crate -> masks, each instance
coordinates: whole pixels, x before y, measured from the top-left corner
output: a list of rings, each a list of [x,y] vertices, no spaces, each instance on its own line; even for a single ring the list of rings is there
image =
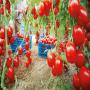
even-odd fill
[[[45,44],[39,41],[38,46],[38,56],[42,57],[43,58],[47,58],[47,56],[48,50],[49,50],[55,47],[52,43],[52,45],[50,44]]]
[[[11,44],[10,46],[11,48],[13,53],[15,53],[16,52],[18,47],[21,45],[23,49],[23,52],[26,53],[25,44],[25,40],[21,39],[16,36],[15,35],[15,39],[14,44]],[[30,35],[30,50],[32,47],[32,35]]]

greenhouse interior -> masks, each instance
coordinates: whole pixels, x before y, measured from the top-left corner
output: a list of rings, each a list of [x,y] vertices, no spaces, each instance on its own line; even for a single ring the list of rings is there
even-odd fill
[[[0,90],[90,90],[90,0],[0,0]]]

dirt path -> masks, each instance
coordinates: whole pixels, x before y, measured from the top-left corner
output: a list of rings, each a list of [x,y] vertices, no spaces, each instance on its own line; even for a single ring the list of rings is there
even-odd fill
[[[23,57],[22,56],[21,61],[22,59],[20,67],[19,67],[17,71],[16,69],[16,75],[18,78],[16,84],[16,89],[14,90],[60,90],[60,88],[57,88],[55,79],[52,77],[50,68],[48,66],[45,59],[39,58],[38,55],[37,45],[36,47],[33,43],[32,51],[32,55],[33,61],[29,68],[27,69],[24,67],[25,57]],[[72,86],[72,81],[71,80],[73,72],[74,72],[74,69],[71,65],[70,69],[72,68],[72,69],[73,70],[68,70],[70,71],[65,74],[61,76],[61,81],[63,84],[68,83]],[[74,90],[73,87],[71,87],[72,89],[70,90]]]

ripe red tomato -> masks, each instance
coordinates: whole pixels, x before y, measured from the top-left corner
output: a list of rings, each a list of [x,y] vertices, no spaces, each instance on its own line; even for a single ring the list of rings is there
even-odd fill
[[[34,19],[37,19],[38,17],[37,10],[36,12],[36,7],[33,7],[31,13],[33,15]]]
[[[90,41],[90,33],[88,33],[87,36],[88,41]]]
[[[31,51],[29,49],[26,53],[26,57],[29,58],[30,58],[31,54]]]
[[[25,67],[28,68],[32,61],[32,59],[30,57],[25,64]]]
[[[50,0],[44,0],[44,3],[43,1],[45,8],[46,11],[50,11],[50,10],[52,6],[52,1]]]
[[[53,67],[53,64],[54,66],[56,56],[55,53],[50,53],[49,55],[48,53],[47,62],[49,67]]]
[[[33,15],[37,14],[36,13],[36,9],[37,8],[33,7],[31,13]]]
[[[84,43],[85,35],[84,31],[82,30],[80,26],[78,26],[78,25],[74,27],[73,34],[73,38],[75,45],[79,46],[83,44]]]
[[[76,62],[76,66],[80,68],[85,64],[85,56],[83,52],[77,52],[77,57]]]
[[[80,83],[79,79],[78,74],[74,74],[73,77],[73,84],[74,86],[77,90],[80,89]]]
[[[66,57],[68,62],[73,64],[74,63],[76,62],[76,49],[75,45],[71,42],[67,42],[66,47],[65,54],[66,52]]]
[[[79,14],[80,5],[80,1],[78,0],[69,0],[68,6],[68,10],[69,14],[73,17],[77,17]]]
[[[17,56],[14,60],[13,65],[14,63],[14,67],[18,68],[19,66],[19,58]]]
[[[6,0],[6,2],[5,6],[7,10],[10,10],[11,5],[9,0]]]
[[[0,9],[0,14],[3,15],[4,15],[4,9],[3,5]]]
[[[3,0],[0,0],[0,4],[3,4]]]
[[[55,62],[52,68],[52,72],[53,76],[58,76],[62,74],[63,69],[63,65],[61,57],[58,57],[55,61]]]
[[[56,2],[57,7],[58,6],[60,2],[60,0],[55,0]]]
[[[39,11],[38,9],[39,14],[42,18],[43,15],[44,17],[45,7],[43,2],[40,2],[39,7]]]
[[[88,29],[86,29],[89,33],[90,31],[90,19],[89,21],[86,25],[86,28]]]
[[[25,49],[28,50],[29,50],[29,42],[26,42],[25,45]]]
[[[10,67],[7,72],[7,76],[10,80],[12,83],[15,79],[14,78],[14,68],[12,67]]]
[[[5,39],[5,30],[6,29],[2,28],[0,30],[0,38]]]
[[[55,7],[54,10],[54,15],[57,15],[59,11],[59,7]]]
[[[11,55],[12,54],[12,50],[10,49],[8,49],[8,55]]]
[[[7,31],[8,37],[12,37],[13,31],[12,27],[9,26]]]
[[[2,47],[0,45],[0,56],[2,53]]]
[[[6,64],[8,68],[11,67],[12,62],[12,58],[10,57],[8,57],[7,62]]]
[[[30,39],[28,34],[27,36],[26,34],[25,41],[28,42],[29,42],[29,38]]]
[[[84,26],[89,22],[88,13],[86,8],[82,6],[80,6],[80,9],[77,21],[79,25]]]
[[[1,46],[5,46],[5,40],[0,38],[0,44]]]
[[[34,15],[33,16],[35,20],[38,18],[38,14],[37,13]]]
[[[60,47],[63,52],[65,48],[65,42],[61,42],[59,46],[59,49]]]
[[[18,39],[19,38],[24,38],[24,35],[19,32],[17,32]]]
[[[88,39],[86,37],[84,40],[84,46],[87,46],[88,44]]]
[[[16,37],[12,36],[9,41],[10,44],[13,44],[15,40],[15,38]]]
[[[56,28],[59,28],[60,24],[59,20],[57,18],[56,23]]]
[[[22,55],[23,51],[23,49],[20,45],[18,49],[18,54],[21,55]]]
[[[29,64],[31,64],[32,60],[32,58],[28,58]]]
[[[80,84],[83,88],[88,89],[90,89],[90,70],[85,67],[82,67],[80,70],[79,74]]]

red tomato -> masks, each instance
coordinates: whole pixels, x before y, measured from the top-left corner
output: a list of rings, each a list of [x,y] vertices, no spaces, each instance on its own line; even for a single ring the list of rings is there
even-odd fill
[[[79,79],[78,74],[74,74],[73,77],[73,84],[74,86],[77,90],[80,89],[80,83]]]
[[[59,28],[60,24],[59,20],[57,18],[56,23],[56,28]]]
[[[36,12],[36,7],[33,7],[31,12],[35,20],[36,19],[38,18],[37,10]]]
[[[3,4],[3,0],[0,0],[0,4]]]
[[[52,5],[52,1],[50,0],[44,0],[44,3],[43,1],[45,8],[45,10],[48,11],[51,9]]]
[[[33,16],[35,13],[36,15],[36,9],[37,8],[33,7],[31,12]]]
[[[29,64],[31,64],[32,60],[32,58],[28,58]]]
[[[28,68],[32,61],[32,59],[30,57],[25,64],[25,67]]]
[[[12,50],[10,49],[8,49],[8,55],[11,55],[12,54]]]
[[[13,31],[12,27],[9,26],[7,31],[8,37],[12,37]]]
[[[88,89],[90,90],[90,70],[85,67],[82,67],[80,70],[79,75],[80,83],[83,88]]]
[[[54,10],[54,15],[57,15],[59,11],[59,7],[55,7]]]
[[[27,42],[29,42],[29,35],[26,35],[25,40]]]
[[[61,42],[59,46],[59,49],[60,47],[63,52],[65,48],[65,42]]]
[[[37,12],[34,16],[33,14],[34,19],[37,19],[38,17]]]
[[[42,18],[43,15],[44,17],[45,7],[43,2],[40,2],[39,7],[39,11],[38,9],[39,14]]]
[[[78,0],[69,0],[68,6],[68,10],[69,14],[73,17],[77,17],[79,15],[80,5],[80,1]]]
[[[11,5],[9,0],[6,0],[6,2],[5,6],[7,10],[10,10]]]
[[[59,5],[60,1],[61,0],[54,0],[56,1],[56,5]]]
[[[26,42],[25,45],[25,49],[28,50],[29,50],[29,42]]]
[[[61,48],[58,49],[58,54],[61,54],[63,52]]]
[[[7,72],[7,76],[10,80],[11,81],[13,82],[14,80],[14,68],[12,67],[10,67]]]
[[[62,60],[61,57],[58,57],[55,61],[55,62],[52,68],[52,72],[53,76],[58,76],[62,74],[63,66]]]
[[[16,37],[12,36],[9,41],[10,44],[13,44],[15,40],[15,38]]]
[[[10,57],[8,57],[7,62],[6,64],[8,68],[11,67],[12,62],[12,58]]]
[[[74,63],[76,62],[76,49],[75,45],[71,42],[67,42],[66,47],[65,54],[66,52],[66,57],[68,62],[73,64]]]
[[[47,62],[49,67],[53,67],[53,66],[55,62],[56,55],[54,53],[50,53],[47,58]]]
[[[0,44],[1,46],[5,46],[5,40],[0,38]]]
[[[29,58],[30,58],[31,54],[31,51],[29,49],[26,53],[26,57]]]
[[[1,7],[0,10],[0,14],[4,15],[4,7]]]
[[[86,30],[90,32],[90,19],[86,26],[87,29]]]
[[[14,60],[13,65],[14,63],[14,67],[18,68],[19,66],[19,59],[16,57]]]
[[[88,39],[86,37],[84,40],[84,46],[87,46],[88,44]]]
[[[18,49],[18,54],[21,55],[22,55],[23,51],[23,49],[20,45]]]
[[[2,47],[0,45],[0,56],[2,53]]]
[[[79,27],[78,25],[74,27],[73,34],[73,38],[75,45],[79,46],[83,44],[84,43],[85,35],[84,31],[80,28],[82,27]]]
[[[17,32],[18,39],[19,38],[24,38],[24,34],[23,36],[20,32]]]
[[[82,6],[80,6],[80,9],[77,21],[79,25],[84,26],[89,22],[88,14],[87,9]]]
[[[84,53],[80,52],[77,52],[77,57],[76,62],[76,66],[80,68],[85,64],[85,57]]]
[[[87,36],[88,41],[90,41],[90,33],[88,33]]]
[[[5,30],[6,29],[2,28],[0,30],[0,38],[5,39]]]
[[[45,11],[44,12],[45,16],[49,16],[49,13],[52,6],[52,1],[50,0],[44,0],[43,4],[44,2]]]

